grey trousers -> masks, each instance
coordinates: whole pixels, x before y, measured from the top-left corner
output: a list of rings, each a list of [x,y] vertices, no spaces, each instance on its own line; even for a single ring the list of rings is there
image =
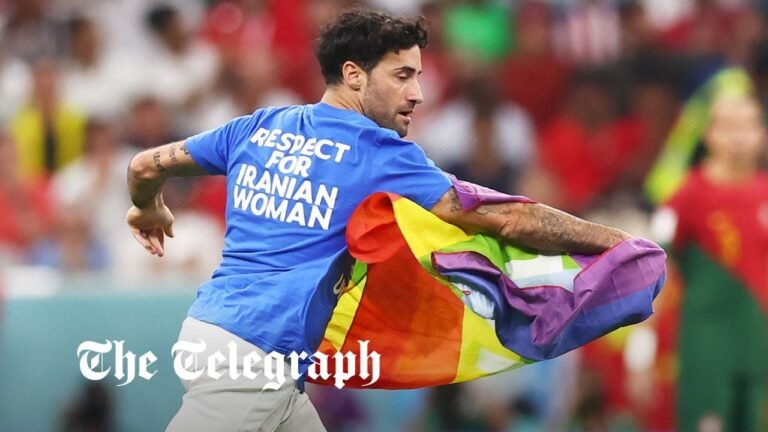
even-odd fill
[[[192,380],[181,379],[186,390],[181,407],[168,426],[165,432],[255,432],[326,431],[306,393],[301,393],[288,372],[283,384],[276,389],[264,389],[269,380],[261,372],[254,378],[243,377],[243,355],[237,362],[238,376],[236,380],[230,377],[228,362],[222,362],[214,368],[220,375],[216,380],[205,373]],[[197,343],[202,340],[207,344],[205,350],[197,355],[201,362],[186,369],[199,370],[207,366],[204,360],[217,351],[227,355],[230,342],[234,342],[239,354],[255,352],[262,358],[267,355],[263,350],[217,326],[187,317],[182,325],[179,340]],[[259,372],[258,368],[263,368],[263,364],[258,363],[248,370]],[[291,370],[286,363],[285,371]]]

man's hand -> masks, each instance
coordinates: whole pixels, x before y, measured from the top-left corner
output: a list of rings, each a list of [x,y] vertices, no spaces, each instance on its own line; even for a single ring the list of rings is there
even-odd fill
[[[153,204],[144,208],[140,208],[133,206],[129,209],[126,216],[126,220],[134,236],[139,243],[152,254],[156,254],[161,257],[164,255],[164,240],[165,234],[173,238],[172,225],[175,219],[168,207],[162,201],[162,197]]]
[[[167,178],[205,175],[208,171],[197,165],[190,153],[185,141],[168,144],[143,151],[134,156],[129,165],[127,175],[127,180],[130,196],[134,206],[129,209],[126,216],[126,220],[136,240],[151,253],[160,256],[164,256],[164,236],[173,237],[172,228],[174,217],[162,200],[161,189]]]

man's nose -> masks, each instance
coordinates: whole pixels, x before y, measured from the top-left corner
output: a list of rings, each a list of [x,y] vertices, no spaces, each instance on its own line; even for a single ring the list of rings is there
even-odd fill
[[[423,102],[423,96],[419,82],[414,80],[414,84],[408,88],[408,92],[406,96],[409,102],[413,102],[415,104],[419,104]]]

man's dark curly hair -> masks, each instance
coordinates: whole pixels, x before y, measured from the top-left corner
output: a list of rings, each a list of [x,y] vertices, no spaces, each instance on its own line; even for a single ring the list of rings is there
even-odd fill
[[[316,53],[326,85],[339,84],[342,80],[342,65],[347,61],[352,61],[368,73],[373,69],[389,51],[395,52],[417,46],[423,49],[427,44],[428,33],[426,20],[422,17],[414,18],[400,18],[369,10],[354,10],[342,14],[322,30],[317,42]]]

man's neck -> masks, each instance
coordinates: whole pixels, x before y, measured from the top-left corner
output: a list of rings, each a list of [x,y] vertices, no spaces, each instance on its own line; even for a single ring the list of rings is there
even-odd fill
[[[358,97],[354,94],[349,94],[350,92],[343,89],[339,89],[333,86],[328,86],[320,101],[336,108],[354,111],[364,115],[362,105]]]
[[[754,164],[736,164],[717,159],[709,159],[703,163],[703,169],[705,174],[713,183],[726,185],[742,183],[752,177],[757,172],[757,166]]]

